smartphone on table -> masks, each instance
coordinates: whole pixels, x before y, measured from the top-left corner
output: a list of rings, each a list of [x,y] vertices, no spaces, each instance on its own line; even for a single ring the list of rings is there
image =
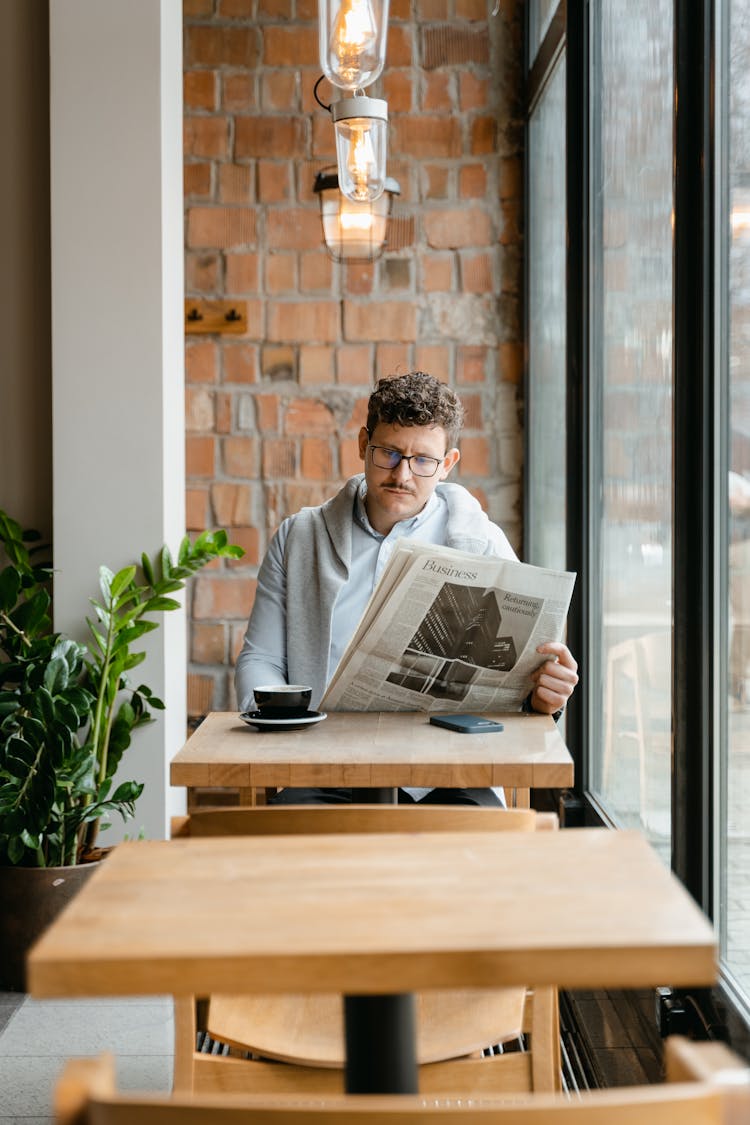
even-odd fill
[[[466,734],[499,732],[504,729],[503,723],[482,715],[468,714],[451,714],[447,715],[431,715],[429,720],[431,724]]]

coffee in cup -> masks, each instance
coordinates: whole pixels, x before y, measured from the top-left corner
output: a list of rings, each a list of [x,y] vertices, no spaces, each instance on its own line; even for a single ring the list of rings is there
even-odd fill
[[[261,685],[254,689],[254,695],[257,707],[263,718],[274,719],[288,719],[300,717],[307,713],[311,699],[312,689],[309,685],[292,684]]]

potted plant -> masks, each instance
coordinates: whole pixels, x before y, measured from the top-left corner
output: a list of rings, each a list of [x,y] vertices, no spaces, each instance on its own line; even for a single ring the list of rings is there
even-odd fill
[[[139,639],[158,626],[160,615],[180,606],[172,595],[183,588],[188,578],[216,557],[241,557],[243,549],[228,543],[225,531],[205,531],[193,541],[183,538],[175,561],[166,545],[153,559],[143,553],[139,566],[129,565],[115,573],[103,565],[99,571],[99,597],[91,599],[92,615],[86,618],[88,638],[85,644],[52,630],[50,585],[53,572],[37,532],[27,531],[0,509],[0,539],[7,562],[0,572],[0,875],[14,882],[4,890],[2,915],[11,927],[25,926],[39,932],[75,889],[102,851],[97,847],[98,833],[113,813],[130,818],[144,785],[134,780],[123,781],[113,790],[113,777],[135,730],[152,719],[151,711],[165,706],[145,684],[131,685],[130,674],[146,657],[138,648]],[[57,887],[56,903],[42,908],[43,919],[34,919],[29,889],[32,868],[44,885]],[[4,938],[0,930],[0,974],[19,977],[5,968],[14,958],[19,934]],[[22,988],[22,983],[0,980],[0,988]]]

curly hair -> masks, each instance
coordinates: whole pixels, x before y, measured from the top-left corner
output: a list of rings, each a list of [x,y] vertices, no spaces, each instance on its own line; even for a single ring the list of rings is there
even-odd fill
[[[464,409],[456,393],[446,384],[427,373],[417,371],[402,375],[380,378],[369,399],[366,428],[371,435],[379,423],[408,427],[413,426],[440,425],[446,431],[448,448],[455,446],[464,420]]]

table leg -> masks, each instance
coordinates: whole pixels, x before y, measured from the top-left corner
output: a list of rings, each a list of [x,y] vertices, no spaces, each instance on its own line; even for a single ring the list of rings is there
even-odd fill
[[[414,994],[345,996],[344,1003],[346,1052],[345,1091],[352,1094],[373,1094],[384,1093],[405,1094],[418,1092],[415,1007]]]

